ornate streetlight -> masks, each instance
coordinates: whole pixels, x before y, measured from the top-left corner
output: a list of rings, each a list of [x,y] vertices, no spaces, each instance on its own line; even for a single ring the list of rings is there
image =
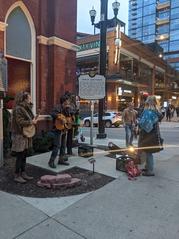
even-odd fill
[[[118,12],[120,5],[120,3],[116,0],[115,1],[112,5],[115,17],[112,19],[107,19],[108,0],[101,0],[101,14],[100,21],[97,23],[95,23],[96,11],[94,8],[94,6],[89,12],[91,18],[91,22],[95,30],[95,27],[100,29],[100,50],[99,69],[99,74],[104,76],[105,78],[106,74],[106,35],[107,27],[110,26],[114,25],[115,26],[117,25],[119,20],[117,18]],[[100,101],[99,99],[99,107],[98,111],[99,115],[98,118],[98,131],[97,138],[103,139],[101,138],[106,138],[105,127],[103,119],[105,102],[105,99],[101,99]]]

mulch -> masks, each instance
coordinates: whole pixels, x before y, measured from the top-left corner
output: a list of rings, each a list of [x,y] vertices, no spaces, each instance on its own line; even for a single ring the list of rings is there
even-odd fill
[[[98,189],[109,183],[114,180],[114,178],[101,174],[95,172],[95,174],[91,171],[76,167],[60,172],[60,174],[64,173],[68,173],[73,177],[81,179],[81,185],[71,188],[67,188],[63,187],[59,189],[50,189],[42,188],[37,186],[37,182],[41,176],[46,175],[57,175],[51,171],[42,168],[27,164],[27,173],[35,178],[33,180],[29,181],[25,184],[20,184],[13,181],[14,173],[14,168],[15,158],[6,159],[6,160],[4,166],[0,168],[0,190],[13,194],[28,197],[44,198],[49,197],[56,197],[76,195],[93,191]]]

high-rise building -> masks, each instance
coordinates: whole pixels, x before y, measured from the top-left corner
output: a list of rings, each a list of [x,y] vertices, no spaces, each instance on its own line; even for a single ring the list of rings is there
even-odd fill
[[[179,0],[129,0],[129,37],[143,42],[146,44],[156,42],[163,48],[164,54],[164,59],[168,60],[171,66],[172,66],[177,70],[179,70]]]

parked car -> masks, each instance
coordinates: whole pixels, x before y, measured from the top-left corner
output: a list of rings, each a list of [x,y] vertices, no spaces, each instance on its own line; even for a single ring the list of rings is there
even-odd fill
[[[104,116],[103,115],[103,119],[105,122],[105,127],[109,128],[110,127],[113,125],[116,127],[119,127],[122,123],[122,117],[121,113],[113,112],[106,112]],[[83,125],[86,127],[90,127],[91,123],[91,117],[87,117],[83,119]],[[93,123],[94,125],[98,125],[98,113],[95,113],[93,119]]]

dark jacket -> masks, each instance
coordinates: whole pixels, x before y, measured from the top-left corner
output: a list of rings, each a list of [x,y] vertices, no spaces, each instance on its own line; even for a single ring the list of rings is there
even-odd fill
[[[163,138],[162,140],[160,133],[159,124],[158,122],[160,122],[162,118],[163,117],[161,113],[157,112],[159,119],[159,120],[155,125],[154,123],[153,129],[148,133],[144,130],[143,129],[139,129],[139,135],[138,146],[139,148],[143,148],[143,147],[145,148],[140,150],[147,152],[154,153],[161,151],[163,148],[162,146],[163,142]]]

